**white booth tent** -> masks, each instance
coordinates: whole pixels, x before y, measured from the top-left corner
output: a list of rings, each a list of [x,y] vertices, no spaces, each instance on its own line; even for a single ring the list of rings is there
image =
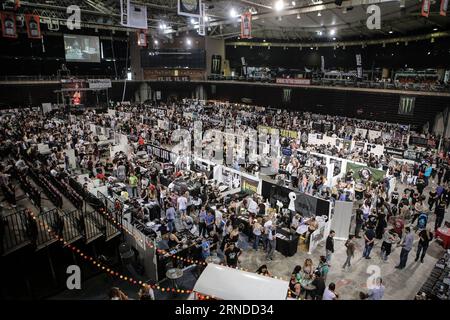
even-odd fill
[[[189,299],[194,299],[195,292],[196,293],[222,300],[286,300],[289,287],[289,282],[287,281],[264,276],[249,272],[243,271],[228,267],[209,263],[198,279],[193,290],[194,292]]]

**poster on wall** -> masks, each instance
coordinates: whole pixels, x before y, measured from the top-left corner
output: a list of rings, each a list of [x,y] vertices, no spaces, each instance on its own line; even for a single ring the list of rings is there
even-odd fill
[[[421,15],[425,17],[428,17],[430,12],[431,0],[423,0],[422,5]]]
[[[139,30],[137,33],[137,45],[140,47],[147,47],[147,35],[145,30]]]
[[[252,14],[249,12],[245,12],[241,17],[241,38],[244,39],[250,39],[252,38],[251,34],[252,28]]]
[[[178,15],[193,17],[196,17],[200,18],[202,12],[201,11],[201,7],[202,3],[201,0],[178,0]]]
[[[40,20],[40,15],[26,14],[25,16],[28,38],[33,39],[41,39]]]
[[[8,12],[0,12],[0,13],[2,32],[3,37],[10,38],[17,38],[16,21],[16,17],[14,13]]]

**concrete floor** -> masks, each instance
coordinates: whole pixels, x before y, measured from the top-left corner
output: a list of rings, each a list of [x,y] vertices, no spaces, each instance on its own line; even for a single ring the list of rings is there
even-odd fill
[[[341,299],[351,300],[359,299],[359,291],[367,292],[367,282],[372,273],[376,272],[381,277],[386,288],[383,300],[412,300],[426,281],[436,262],[443,254],[445,250],[433,240],[427,252],[424,263],[414,262],[418,240],[416,236],[413,250],[410,252],[406,268],[402,270],[394,269],[399,262],[400,248],[393,248],[387,263],[381,260],[380,255],[382,240],[377,240],[371,254],[371,260],[362,259],[364,244],[364,239],[356,239],[357,245],[355,256],[352,261],[352,267],[345,271],[341,268],[346,259],[345,241],[335,240],[335,251],[330,262],[331,266],[326,281],[327,286],[331,281],[335,283]],[[322,242],[311,255],[298,251],[293,257],[285,257],[275,250],[274,261],[267,261],[261,248],[257,253],[252,249],[246,249],[241,256],[241,267],[254,272],[261,265],[266,264],[270,272],[275,276],[281,276],[288,281],[295,266],[299,265],[303,266],[305,259],[311,258],[315,267],[318,263],[320,256],[325,254],[324,242]],[[431,214],[428,223],[428,227],[434,227],[434,215]],[[435,181],[430,181],[430,186],[425,189],[424,194],[427,195],[431,187],[436,185]],[[450,221],[450,210],[447,210],[445,221]],[[398,188],[401,195],[405,186],[399,184]],[[353,225],[351,231],[355,230]]]

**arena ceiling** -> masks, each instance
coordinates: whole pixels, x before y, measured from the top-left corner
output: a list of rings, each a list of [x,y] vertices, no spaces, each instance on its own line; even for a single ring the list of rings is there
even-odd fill
[[[445,17],[439,15],[440,0],[432,0],[431,15],[427,18],[420,15],[422,1],[418,0],[346,0],[339,5],[333,0],[299,0],[295,1],[285,0],[204,0],[207,7],[207,34],[213,37],[236,40],[240,33],[239,15],[245,11],[253,11],[252,36],[257,40],[267,39],[285,41],[306,40],[325,41],[331,38],[344,39],[370,39],[394,36],[400,37],[414,34],[450,30],[450,14]],[[40,14],[44,23],[50,19],[58,19],[62,21],[67,17],[66,8],[75,4],[80,7],[83,24],[92,28],[123,29],[120,25],[120,0],[30,0],[20,2],[20,10]],[[148,23],[151,34],[169,38],[180,33],[195,33],[199,22],[177,15],[177,0],[138,0],[133,2],[146,5],[148,9]],[[381,30],[370,30],[366,27],[367,7],[372,4],[377,4],[381,10]],[[282,9],[278,11],[275,4],[280,1],[284,4]],[[162,23],[167,27],[161,28]]]

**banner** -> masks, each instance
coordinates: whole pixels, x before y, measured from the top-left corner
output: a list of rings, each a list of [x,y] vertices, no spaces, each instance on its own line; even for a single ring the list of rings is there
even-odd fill
[[[178,0],[178,15],[201,18],[200,17],[202,13],[201,6],[202,3],[201,0]]]
[[[446,16],[446,13],[448,8],[448,4],[449,0],[441,0],[440,13],[441,16]]]
[[[16,17],[14,13],[8,12],[0,12],[0,13],[2,32],[3,37],[10,38],[17,38],[16,21]]]
[[[421,15],[425,17],[428,17],[430,12],[431,0],[423,0],[422,6]]]
[[[278,84],[297,85],[309,85],[311,84],[311,80],[309,79],[296,79],[280,78],[276,78],[276,83]]]
[[[130,2],[130,0],[120,0],[121,12],[121,25],[132,28],[143,29],[148,30],[147,19],[147,7],[144,5],[135,4]]]
[[[325,63],[324,56],[321,56],[321,71],[324,72],[325,72]]]
[[[41,37],[40,23],[40,19],[39,15],[27,14],[25,16],[28,38],[33,39],[40,39]]]
[[[201,4],[201,14],[199,20],[199,27],[198,34],[201,36],[205,36],[206,34],[206,18],[205,20],[206,14],[206,6],[205,4]]]
[[[241,190],[244,192],[251,194],[257,193],[258,185],[259,183],[256,181],[251,180],[241,176]]]
[[[137,33],[137,45],[141,47],[147,47],[147,35],[145,30],[139,30]]]
[[[245,12],[241,17],[241,38],[244,39],[250,39],[252,38],[251,33],[252,27],[251,22],[252,24],[252,14],[249,12]]]
[[[113,87],[110,79],[88,79],[89,88],[92,89],[105,89]]]
[[[211,74],[213,74],[220,75],[222,70],[221,65],[222,67],[222,56],[220,55],[212,55],[211,60]]]
[[[401,157],[402,158],[405,152],[405,150],[403,149],[397,149],[399,148],[386,147],[385,145],[384,149],[385,153],[389,155]]]
[[[355,181],[359,180],[364,181],[373,181],[377,182],[382,181],[385,177],[385,171],[358,164],[353,164],[355,163],[348,162],[347,165],[347,171],[348,173],[351,169],[353,172],[353,177]]]
[[[362,80],[363,76],[362,61],[361,54],[357,54],[356,57],[357,73],[357,78]]]

